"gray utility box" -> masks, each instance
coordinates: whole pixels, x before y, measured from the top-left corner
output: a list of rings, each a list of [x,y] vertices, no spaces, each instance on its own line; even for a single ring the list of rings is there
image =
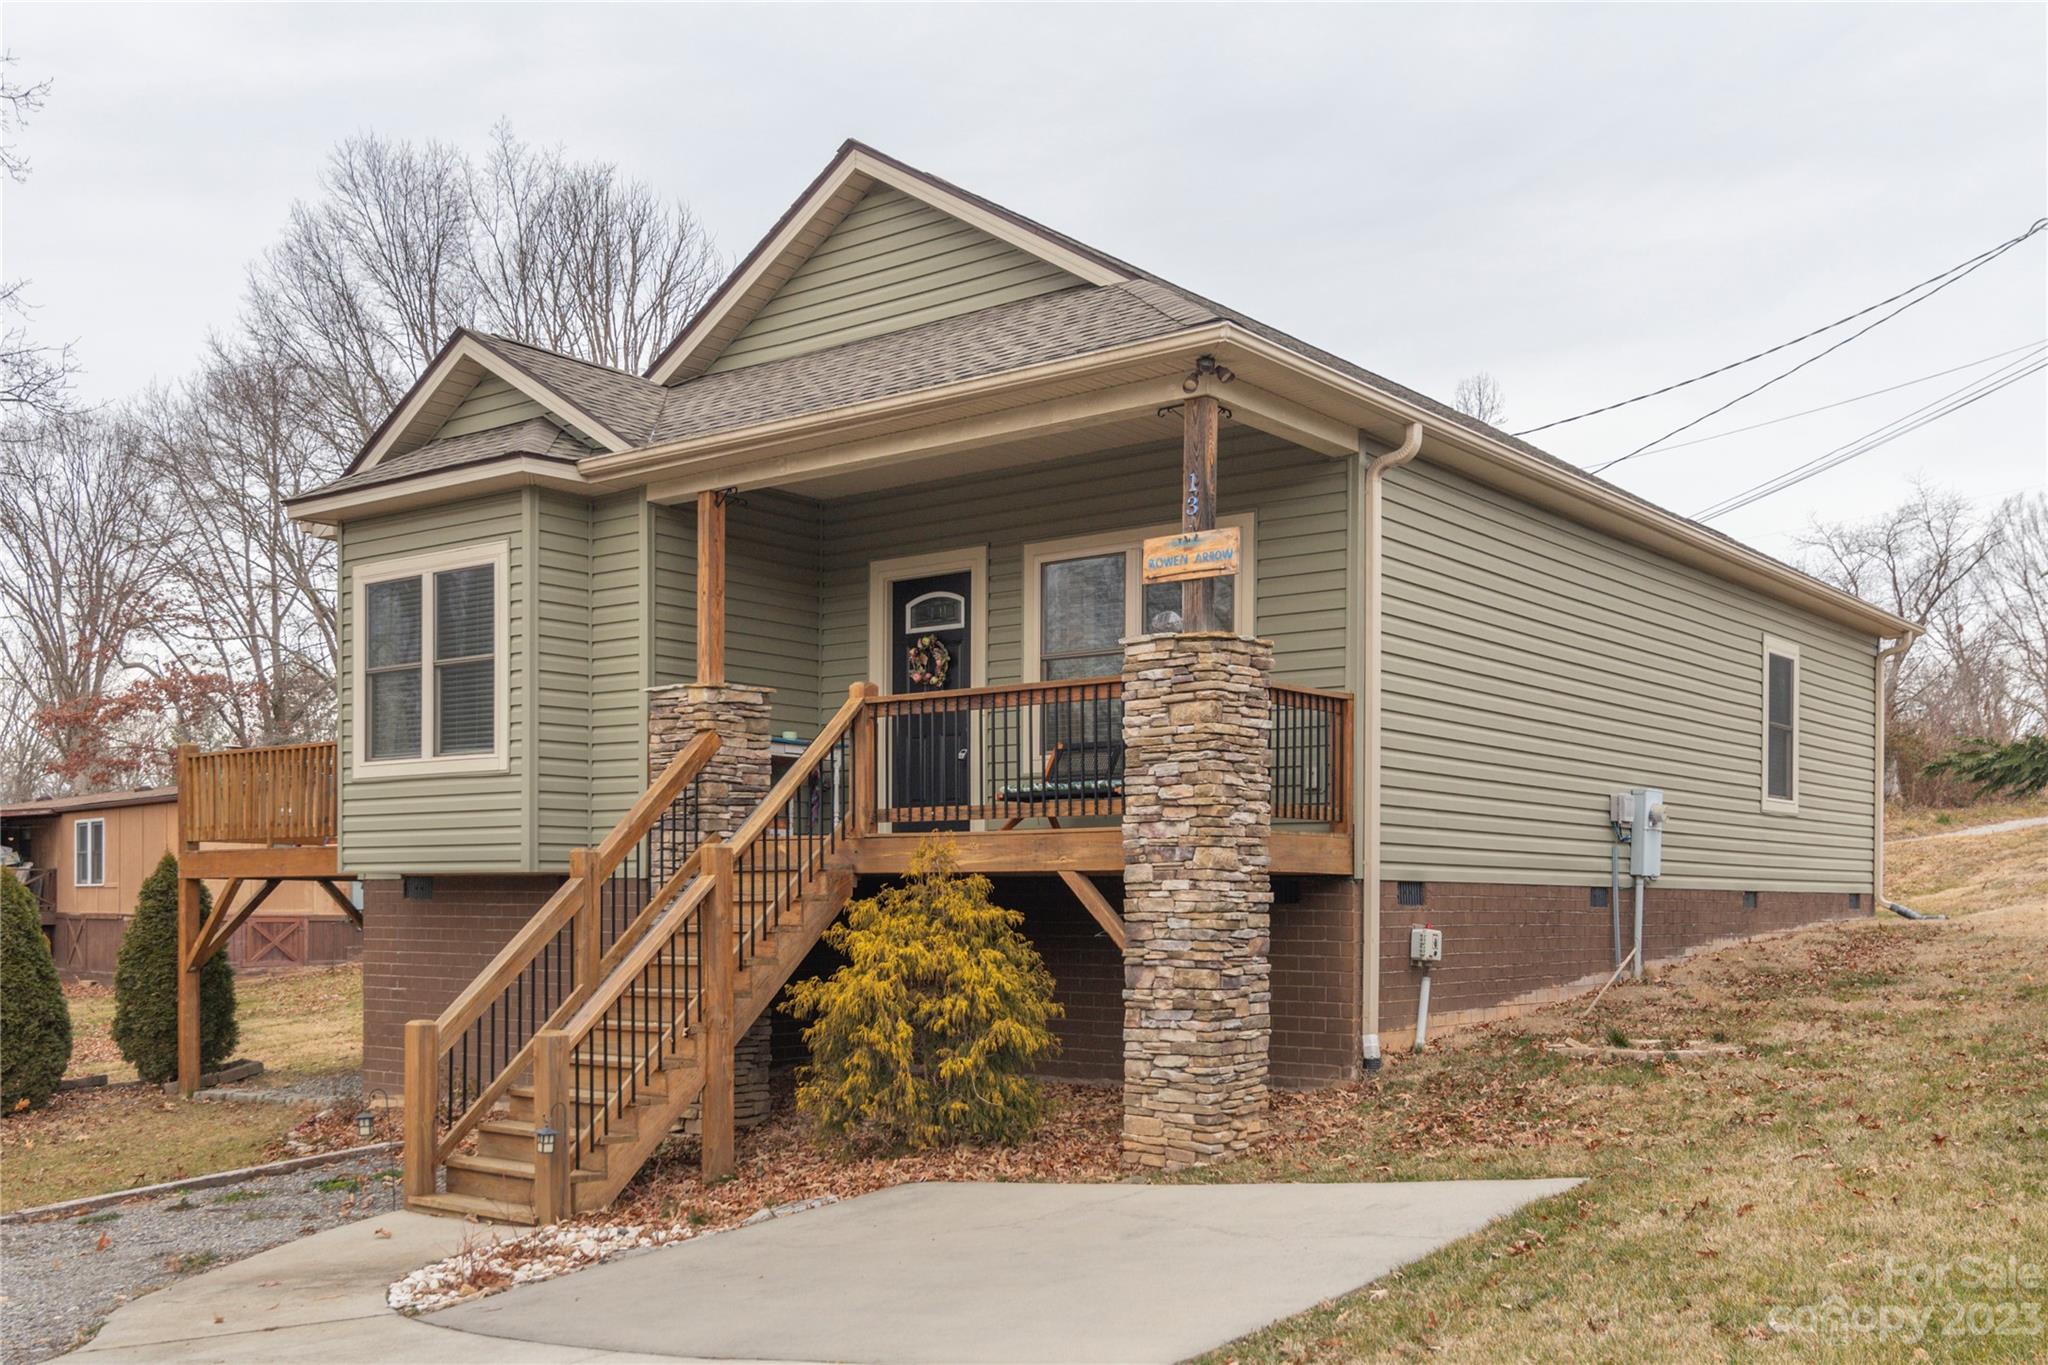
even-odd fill
[[[1629,830],[1630,874],[1635,877],[1654,878],[1661,876],[1662,846],[1667,817],[1664,794],[1661,789],[1636,788],[1613,793],[1610,812],[1613,823]]]
[[[1411,961],[1418,964],[1439,962],[1442,958],[1443,936],[1440,930],[1423,926],[1411,926]]]

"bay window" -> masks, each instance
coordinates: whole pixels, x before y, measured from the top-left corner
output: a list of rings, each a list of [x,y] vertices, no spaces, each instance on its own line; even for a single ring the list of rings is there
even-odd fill
[[[357,675],[356,760],[359,767],[407,772],[500,770],[505,766],[507,697],[506,548],[500,544],[367,564],[356,571],[356,616],[359,639]]]

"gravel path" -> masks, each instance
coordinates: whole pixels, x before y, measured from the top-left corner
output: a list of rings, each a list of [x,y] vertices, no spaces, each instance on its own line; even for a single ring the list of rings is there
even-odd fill
[[[372,1181],[374,1195],[361,1197],[332,1183],[341,1178],[370,1176],[395,1167],[395,1154],[381,1153],[348,1162],[255,1179],[241,1184],[139,1200],[65,1220],[0,1226],[0,1256],[5,1272],[0,1284],[0,1365],[27,1365],[69,1350],[121,1304],[188,1274],[241,1258],[308,1234],[399,1208],[399,1186],[395,1179]]]
[[[2048,816],[2017,819],[1962,829],[1889,840],[1888,843],[1901,844],[1933,839],[1946,839],[1988,836],[2020,831],[2048,825]]]
[[[334,1107],[346,1107],[351,1113],[362,1104],[361,1072],[353,1069],[334,1073],[297,1076],[288,1081],[278,1081],[266,1074],[235,1084],[200,1090],[196,1097],[205,1101],[293,1104],[311,1102]]]

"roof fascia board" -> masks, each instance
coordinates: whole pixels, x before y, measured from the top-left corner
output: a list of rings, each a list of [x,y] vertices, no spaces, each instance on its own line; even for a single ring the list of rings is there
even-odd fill
[[[857,176],[871,183],[884,183],[1094,285],[1121,283],[1131,277],[969,200],[909,169],[854,147],[842,153],[728,280],[650,370],[647,377],[663,386],[703,374],[717,356],[707,344],[712,335],[746,305],[746,298],[765,274],[782,262],[824,208]]]
[[[572,492],[589,492],[591,487],[570,461],[526,456],[517,456],[480,461],[474,464],[329,495],[315,495],[287,501],[288,511],[294,521],[315,526],[336,524],[343,517],[386,512],[516,487],[537,486]]]
[[[1185,355],[1191,359],[1223,336],[1218,324],[1119,347],[906,394],[894,395],[818,412],[659,444],[620,454],[589,455],[578,462],[585,478],[605,483],[659,474],[685,461],[716,454],[765,453],[776,448],[839,444],[875,428],[944,420],[944,412],[963,403],[1009,394],[1028,394],[1031,390],[1101,371]],[[1176,387],[1171,402],[1186,396]]]
[[[1896,637],[1918,629],[1912,623],[1651,504],[1627,496],[1572,469],[1544,461],[1371,386],[1227,322],[1229,349],[1287,366],[1388,415],[1400,423],[1421,423],[1436,449],[1425,449],[1425,457],[1463,451],[1476,458],[1442,460],[1487,482],[1648,548],[1748,585],[1839,622],[1882,637]]]
[[[632,444],[519,367],[515,362],[462,328],[443,350],[348,473],[373,468],[400,444],[424,407],[449,378],[456,366],[466,360],[501,378],[547,410],[551,416],[591,436],[611,451],[629,450]]]
[[[872,469],[943,456],[1005,441],[1046,436],[1150,414],[1185,397],[1178,377],[1163,376],[1038,402],[820,448],[766,453],[746,452],[700,458],[648,486],[650,500],[670,501],[717,489],[763,487],[849,468]]]

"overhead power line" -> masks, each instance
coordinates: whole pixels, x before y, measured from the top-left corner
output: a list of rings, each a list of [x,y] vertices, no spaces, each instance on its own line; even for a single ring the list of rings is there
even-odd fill
[[[1661,454],[1723,439],[1839,408],[1969,370],[2048,343],[2048,338],[2012,348],[1945,369],[1830,403],[1773,418],[1760,422],[1669,445],[1660,446],[1646,453]]]
[[[2025,232],[1921,281],[1888,297],[1791,339],[1690,378],[1574,415],[1512,433],[1518,437],[1524,437],[1651,399],[1703,381],[1790,348],[1874,312],[1960,272],[1971,270],[2012,248],[2048,227],[2048,218],[2034,222]]]
[[[1867,433],[1695,513],[1693,519],[1704,522],[1719,518],[1844,464],[1941,419],[2048,368],[2048,345],[2041,345],[1989,375],[1974,380]]]
[[[1643,454],[1673,437],[1759,393],[1822,359],[1910,309],[1937,295],[2048,226],[2048,219],[2039,220],[2024,234],[2011,240],[1960,271],[1814,354],[1772,377],[1626,454],[1594,467],[1592,472],[1599,473]]]

